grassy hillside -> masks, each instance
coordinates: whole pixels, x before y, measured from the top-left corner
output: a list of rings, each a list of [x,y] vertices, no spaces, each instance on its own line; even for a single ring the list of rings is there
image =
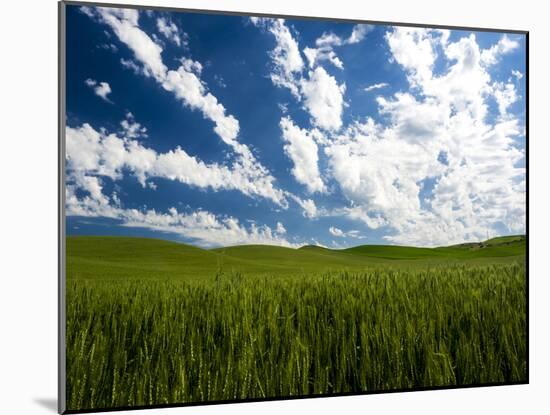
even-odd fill
[[[70,411],[131,406],[353,392],[363,392],[438,386],[524,382],[526,378],[526,353],[525,238],[519,238],[433,249],[389,246],[361,246],[340,251],[310,246],[298,249],[253,245],[208,250],[152,238],[88,237],[67,237],[67,403]]]
[[[496,237],[485,241],[485,245],[510,245],[516,243],[521,243],[521,242],[525,243],[525,239],[526,239],[525,235],[514,235],[512,236],[508,236]]]
[[[372,257],[401,260],[408,259],[466,259],[506,257],[525,255],[526,247],[525,239],[521,240],[516,240],[499,243],[496,241],[490,244],[483,243],[456,245],[456,246],[433,248],[423,248],[394,246],[372,245],[364,245],[343,250],[343,252],[358,254]]]
[[[67,274],[69,278],[151,278],[155,279],[172,278],[198,278],[213,277],[218,271],[229,272],[237,271],[248,274],[279,275],[315,274],[333,270],[361,271],[376,266],[389,266],[397,268],[413,268],[461,263],[481,264],[498,263],[521,260],[525,253],[525,239],[517,237],[513,239],[505,238],[500,241],[494,239],[485,244],[466,245],[438,248],[423,248],[375,245],[365,245],[342,250],[335,250],[314,246],[306,246],[296,249],[265,245],[247,245],[206,250],[189,245],[162,240],[145,238],[81,236],[67,237]]]
[[[174,278],[215,273],[217,267],[216,262],[218,258],[216,254],[193,246],[155,239],[143,238],[113,237],[80,236],[67,238],[67,278],[165,278],[169,276]]]

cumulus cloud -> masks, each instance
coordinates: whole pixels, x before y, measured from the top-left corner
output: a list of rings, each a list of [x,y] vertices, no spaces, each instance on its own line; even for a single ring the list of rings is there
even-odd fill
[[[188,185],[215,190],[236,190],[247,196],[265,198],[283,207],[287,206],[286,197],[293,200],[302,208],[304,217],[315,218],[318,213],[315,203],[310,199],[303,200],[289,192],[284,192],[275,188],[272,177],[242,164],[242,161],[236,161],[230,166],[221,165],[216,163],[207,164],[190,155],[180,148],[161,153],[145,146],[128,136],[118,136],[103,129],[97,130],[85,123],[78,128],[66,126],[67,192],[67,215],[86,216],[98,216],[123,220],[127,226],[139,226],[179,233],[187,237],[196,238],[200,241],[225,245],[243,243],[265,243],[291,246],[280,236],[287,232],[282,224],[278,222],[274,231],[267,227],[259,227],[252,225],[248,230],[236,225],[235,220],[223,222],[224,226],[216,229],[225,234],[217,236],[215,231],[211,229],[207,235],[179,227],[182,217],[178,215],[158,214],[154,211],[145,212],[121,209],[117,194],[108,196],[103,193],[102,179],[120,180],[125,173],[134,176],[143,187],[157,188],[151,179],[160,178],[177,181]],[[161,219],[167,222],[162,227],[156,222]],[[126,120],[131,119],[136,124],[132,114],[127,114]],[[78,196],[76,192],[84,192],[85,196]],[[133,130],[124,128],[123,132]]]
[[[121,137],[103,130],[98,131],[88,124],[75,128],[66,126],[66,149],[68,181],[74,177],[103,176],[116,180],[120,180],[126,171],[133,175],[144,188],[150,178],[163,178],[180,182],[188,185],[215,190],[236,190],[248,196],[262,197],[282,206],[287,206],[283,192],[275,188],[272,177],[261,170],[255,169],[243,164],[242,160],[237,160],[230,166],[221,165],[216,163],[207,164],[189,154],[179,147],[164,153],[159,153],[128,136]]]
[[[206,118],[214,122],[215,126],[214,131],[225,143],[233,147],[235,151],[247,158],[253,163],[252,156],[246,147],[238,143],[239,123],[232,115],[228,115],[224,106],[208,91],[206,86],[200,78],[201,64],[190,59],[181,59],[181,65],[175,70],[169,70],[162,60],[162,47],[153,41],[150,36],[139,27],[139,10],[98,7],[93,9],[98,19],[109,26],[121,42],[125,44],[133,51],[135,60],[143,65],[140,71],[145,75],[153,77],[166,90],[171,92],[189,108],[201,111]],[[125,60],[123,65],[135,71],[137,64],[133,61]]]
[[[503,35],[496,45],[494,45],[488,49],[483,50],[481,53],[481,62],[486,65],[493,65],[497,63],[501,56],[509,53],[520,47],[517,41],[510,39],[507,35]]]
[[[309,67],[313,68],[323,61],[328,61],[336,67],[340,69],[344,69],[343,63],[340,59],[336,54],[332,48],[328,47],[316,48],[312,48],[306,47],[304,50],[304,54],[308,60]]]
[[[135,61],[126,61],[126,66],[134,70],[136,66],[141,65],[141,72],[147,76],[152,77],[166,90],[170,92],[188,108],[200,111],[204,117],[214,122],[214,131],[224,143],[231,147],[237,157],[233,169],[242,171],[238,177],[233,174],[234,179],[244,183],[244,187],[250,186],[250,178],[254,178],[255,186],[264,186],[265,190],[251,189],[252,194],[262,194],[271,193],[270,198],[282,206],[286,206],[286,201],[282,192],[274,188],[274,180],[265,167],[258,162],[248,147],[237,140],[240,128],[238,120],[232,115],[228,114],[224,106],[208,89],[205,83],[201,79],[202,63],[188,58],[181,58],[179,67],[174,70],[168,68],[164,63],[162,57],[162,47],[153,41],[149,35],[139,27],[139,14],[137,10],[99,7],[92,9],[92,16],[110,27],[121,42],[127,45],[134,54]],[[286,38],[285,31],[286,27],[281,23],[280,28],[282,39]],[[280,51],[276,53],[283,62],[284,51]],[[290,57],[291,61],[289,68],[292,72],[294,63]],[[182,153],[177,153],[183,157]]]
[[[342,39],[333,33],[323,33],[322,37],[316,38],[316,48],[308,47],[304,48],[304,54],[308,60],[309,67],[312,69],[314,68],[323,61],[327,61],[331,63],[336,67],[343,70],[344,68],[343,63],[334,50],[334,46],[339,46],[343,44]]]
[[[281,235],[286,234],[286,229],[281,222],[277,222],[276,229],[275,228],[275,233]]]
[[[273,72],[269,75],[272,81],[276,86],[288,88],[297,99],[300,99],[296,78],[301,73],[304,67],[304,63],[299,50],[298,44],[287,27],[284,19],[278,19],[251,17],[250,20],[255,26],[262,28],[272,34],[276,41],[276,47],[269,53],[274,65]]]
[[[144,228],[167,233],[176,234],[191,240],[198,245],[207,248],[217,246],[226,246],[248,244],[264,244],[291,247],[298,247],[299,245],[288,241],[283,237],[282,224],[278,223],[275,231],[267,225],[258,226],[255,222],[247,227],[241,224],[238,219],[231,216],[219,216],[207,211],[201,210],[188,213],[180,212],[173,207],[164,212],[159,212],[153,209],[130,209],[121,207],[116,200],[116,195],[110,198],[101,193],[101,186],[94,182],[93,178],[89,178],[92,184],[89,189],[96,194],[89,193],[85,196],[77,198],[74,187],[69,185],[66,192],[67,210],[67,215],[74,216],[103,217],[119,220],[123,226]]]
[[[66,191],[66,215],[71,216],[100,217],[119,220],[123,226],[143,228],[180,235],[203,247],[238,245],[243,244],[264,244],[296,247],[300,245],[287,241],[283,236],[287,231],[279,221],[274,230],[268,226],[252,223],[248,227],[240,224],[238,219],[230,216],[218,216],[203,210],[187,213],[179,212],[173,207],[164,212],[159,212],[153,209],[124,209],[115,191],[110,196],[104,193],[102,180],[100,176],[116,178],[120,176],[122,168],[139,169],[145,165],[154,172],[158,169],[178,174],[185,170],[185,160],[189,160],[182,150],[159,155],[150,149],[146,149],[131,141],[123,141],[115,136],[103,137],[88,125],[84,125],[80,130],[74,130],[67,126],[67,150],[68,172]],[[191,160],[192,165],[186,167],[189,173],[199,169],[197,175],[216,175],[216,171],[195,160]],[[175,154],[182,156],[175,160],[170,158]],[[207,184],[207,177],[202,184]],[[200,186],[202,182],[194,182]],[[223,176],[229,173],[225,170]],[[191,181],[195,180],[189,175]]]
[[[243,145],[238,143],[237,138],[240,129],[238,120],[231,115],[227,115],[225,108],[218,100],[215,96],[208,92],[204,84],[199,77],[201,72],[197,69],[202,67],[199,63],[187,59],[182,61],[182,65],[176,70],[169,70],[162,84],[165,89],[171,92],[187,106],[191,108],[200,110],[206,118],[212,120],[215,124],[214,130],[219,137],[236,151],[241,154],[251,157],[248,150]]]
[[[120,122],[120,124],[123,130],[122,134],[126,137],[134,139],[134,138],[147,137],[147,128],[138,123],[131,112],[127,112],[125,119]]]
[[[67,130],[68,200],[75,208],[119,219],[130,226],[140,223],[163,230],[163,223],[185,230],[187,237],[207,241],[203,226],[194,231],[193,219],[180,212],[131,211],[122,208],[116,194],[107,196],[102,191],[103,179],[118,180],[124,173],[133,176],[144,186],[153,186],[151,178],[163,178],[202,188],[236,190],[247,196],[265,198],[283,207],[287,207],[287,200],[294,201],[309,219],[339,214],[360,222],[372,229],[380,229],[389,243],[431,246],[478,240],[504,227],[511,232],[525,232],[525,169],[522,165],[525,154],[518,140],[524,133],[520,120],[511,110],[520,98],[514,82],[524,75],[514,70],[507,82],[494,79],[492,69],[503,57],[519,48],[519,42],[504,35],[498,42],[487,48],[481,47],[474,34],[450,36],[450,31],[399,27],[392,28],[384,35],[390,54],[390,63],[398,66],[405,73],[409,88],[376,98],[378,113],[345,125],[342,120],[346,85],[337,81],[322,65],[330,64],[343,70],[344,64],[336,53],[337,48],[360,42],[372,27],[357,24],[347,38],[326,32],[302,52],[293,29],[282,19],[250,18],[250,22],[275,38],[275,45],[269,53],[272,66],[269,75],[274,86],[288,89],[308,115],[311,124],[308,129],[299,128],[284,109],[280,123],[284,151],[293,164],[292,175],[310,193],[326,193],[328,184],[346,199],[346,206],[327,211],[310,198],[302,198],[276,188],[274,178],[256,159],[248,147],[239,141],[240,123],[211,92],[201,78],[202,64],[189,58],[180,59],[177,67],[169,68],[162,58],[163,47],[139,27],[139,13],[133,10],[84,8],[83,12],[108,25],[116,36],[133,52],[133,59],[121,61],[126,68],[153,79],[187,108],[197,111],[214,124],[214,132],[234,152],[235,158],[222,164],[202,162],[179,147],[161,154],[137,141],[147,133],[132,117],[122,121],[118,135],[95,129],[87,124]],[[280,240],[287,230],[279,221],[274,228],[253,225],[246,227],[223,218],[201,214],[200,222],[211,221],[225,241]],[[361,236],[357,230],[346,231],[332,226],[328,233],[339,238]],[[168,40],[175,31],[168,20],[159,30]],[[366,86],[366,92],[388,87],[386,82]],[[319,156],[326,159],[327,170],[320,172]]]
[[[178,46],[185,45],[186,43],[185,41],[186,37],[184,34],[180,34],[180,30],[176,24],[168,19],[163,17],[159,17],[156,22],[158,31],[163,35],[169,40]]]
[[[521,133],[518,119],[507,111],[517,97],[513,85],[493,81],[486,67],[501,55],[516,47],[505,37],[489,49],[481,49],[474,35],[465,36],[451,43],[446,32],[426,29],[395,28],[385,35],[394,61],[403,68],[412,90],[420,93],[399,92],[388,98],[378,97],[379,113],[389,121],[383,125],[371,118],[348,126],[325,150],[332,175],[353,207],[342,209],[347,216],[361,221],[371,228],[387,227],[387,240],[392,243],[431,246],[484,239],[487,233],[494,234],[495,227],[503,224],[510,232],[523,232],[525,228],[525,169],[518,165],[525,153],[513,142]],[[488,102],[491,98],[497,102],[500,117],[493,121],[488,120]],[[449,65],[440,75],[433,72],[436,56],[443,56]],[[426,196],[422,196],[424,187],[430,185],[433,189]]]
[[[318,166],[318,148],[313,138],[307,131],[296,126],[289,117],[283,117],[280,122],[283,138],[285,141],[284,150],[293,163],[292,174],[298,182],[306,186],[307,190],[311,193],[318,192],[325,192],[326,188],[321,178]]]
[[[402,28],[400,27],[386,33],[386,40],[390,48],[392,55],[391,60],[395,61],[399,64],[406,70],[410,84],[414,87],[426,80],[431,78],[433,65],[435,61],[436,55],[434,48],[434,44],[439,40],[436,37],[431,35],[431,32],[424,29],[412,28]]]
[[[337,55],[334,48],[340,46],[358,43],[365,38],[366,34],[374,28],[370,25],[359,24],[353,27],[352,32],[348,38],[343,40],[342,38],[333,33],[323,33],[321,37],[317,38],[315,43],[316,47],[306,47],[303,52],[307,59],[310,69],[314,68],[323,61],[328,61],[336,67],[343,70],[344,69],[344,65],[342,61]]]
[[[139,17],[139,12],[135,9],[96,7],[93,10],[97,13],[97,17],[111,28],[120,41],[127,45],[132,51],[137,61],[143,64],[144,73],[157,79],[163,79],[166,75],[167,69],[161,57],[162,47],[155,43],[145,32],[141,30],[138,23]]]
[[[344,236],[344,232],[338,228],[330,226],[329,231],[332,235],[341,237]]]
[[[98,82],[95,80],[89,78],[85,80],[85,84],[93,90],[95,94],[107,102],[112,103],[108,96],[112,91],[110,86],[107,82],[101,81],[103,82]]]
[[[307,218],[312,219],[317,218],[320,214],[315,203],[312,199],[302,199],[299,197],[288,192],[288,197],[295,201],[302,209],[303,216]]]
[[[309,79],[302,79],[300,84],[304,99],[304,104],[312,117],[313,123],[317,126],[326,130],[337,130],[342,126],[343,98],[345,91],[345,84],[338,84],[335,78],[327,73],[325,69],[321,67],[317,67],[314,71],[309,71]]]
[[[310,115],[315,126],[328,130],[338,130],[342,124],[341,120],[344,102],[345,84],[338,84],[335,78],[326,72],[324,68],[315,65],[317,61],[327,59],[337,66],[344,66],[334,54],[330,54],[329,50],[332,45],[342,41],[335,34],[325,34],[316,41],[317,49],[306,48],[304,52],[312,69],[304,74],[304,64],[300,54],[298,43],[293,37],[283,19],[257,18],[251,18],[252,23],[259,27],[266,29],[275,37],[276,46],[270,53],[274,68],[270,76],[272,81],[276,86],[288,88],[298,101],[304,100],[304,107]]]
[[[316,46],[320,47],[324,47],[328,46],[333,47],[352,44],[358,43],[364,39],[368,33],[374,29],[373,25],[365,24],[358,24],[353,26],[352,31],[349,37],[345,39],[343,39],[337,35],[331,32],[326,32],[322,34],[322,36],[315,40]]]
[[[365,24],[358,24],[353,27],[352,33],[346,41],[347,44],[353,44],[358,43],[364,39],[368,33],[374,29],[375,28],[371,25]]]
[[[506,117],[508,114],[508,109],[513,103],[517,101],[519,97],[517,96],[515,85],[511,83],[496,82],[492,84],[493,88],[493,94],[498,106],[500,115],[502,117]]]

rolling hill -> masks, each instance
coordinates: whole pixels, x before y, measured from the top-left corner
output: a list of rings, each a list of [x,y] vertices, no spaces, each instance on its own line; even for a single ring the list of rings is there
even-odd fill
[[[448,247],[432,248],[374,245],[366,245],[340,250],[308,245],[297,249],[266,245],[244,245],[206,250],[185,244],[156,239],[110,236],[68,236],[67,241],[67,278],[120,279],[135,279],[196,278],[214,277],[218,272],[238,271],[248,274],[291,276],[340,270],[359,271],[369,267],[388,266],[398,268],[437,266],[453,263],[496,263],[514,261],[525,259],[526,241],[524,236],[495,238],[482,243],[457,245]]]

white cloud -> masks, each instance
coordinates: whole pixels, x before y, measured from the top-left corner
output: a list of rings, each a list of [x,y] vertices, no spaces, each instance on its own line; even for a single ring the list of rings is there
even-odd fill
[[[189,213],[183,213],[172,207],[166,212],[158,212],[153,209],[129,209],[122,207],[116,192],[109,196],[103,194],[103,189],[100,179],[95,176],[85,176],[77,173],[71,175],[71,179],[66,188],[66,215],[71,216],[102,217],[120,220],[123,226],[145,228],[179,235],[191,240],[198,245],[204,247],[237,245],[244,244],[264,244],[294,247],[300,246],[287,241],[283,236],[286,232],[283,225],[278,221],[275,231],[266,225],[259,226],[254,223],[247,227],[239,223],[238,219],[230,216],[217,216],[209,212],[201,210]],[[78,198],[76,193],[77,188],[86,194]]]
[[[248,228],[243,225],[234,217],[220,217],[205,211],[199,211],[187,214],[178,212],[175,208],[170,208],[167,213],[158,213],[153,210],[144,212],[133,210],[123,210],[120,218],[125,222],[125,226],[144,227],[160,231],[175,233],[194,240],[199,245],[204,247],[221,246],[227,246],[248,244],[275,245],[289,247],[296,247],[300,245],[292,243],[266,225],[257,226],[254,222]]]
[[[126,209],[122,207],[117,194],[106,195],[103,191],[102,177],[108,177],[114,180],[120,179],[124,172],[130,171],[143,186],[156,187],[149,179],[153,177],[169,179],[204,188],[238,190],[246,195],[265,197],[279,203],[285,198],[280,191],[274,190],[269,178],[248,176],[249,172],[236,163],[232,168],[215,164],[206,164],[189,155],[180,148],[163,153],[159,153],[142,145],[129,137],[119,137],[104,130],[96,131],[87,123],[78,128],[66,127],[67,175],[66,198],[67,215],[72,216],[106,217],[120,220],[124,226],[141,227],[163,232],[175,233],[190,239],[199,245],[207,247],[220,245],[263,244],[296,247],[300,244],[290,243],[282,236],[286,234],[285,226],[278,221],[274,230],[266,225],[259,226],[254,223],[247,227],[241,225],[237,218],[216,216],[210,212],[198,211],[189,214],[178,212],[174,207],[163,213],[153,210]],[[288,196],[302,203],[307,215],[315,215],[316,209],[312,200],[303,201],[288,192]],[[77,197],[77,190],[84,193]],[[126,118],[134,118],[129,113]]]
[[[319,49],[306,48],[305,53],[310,65],[313,69],[303,74],[304,64],[300,54],[298,44],[290,32],[283,19],[257,18],[251,18],[252,23],[267,30],[275,36],[276,46],[270,54],[275,69],[270,75],[274,85],[288,88],[298,101],[304,99],[304,106],[311,116],[313,124],[326,130],[334,131],[339,129],[342,124],[341,118],[344,104],[343,95],[345,91],[345,84],[339,85],[334,77],[328,74],[325,69],[315,65],[320,60],[329,59],[337,66],[344,66],[334,54],[330,54],[331,45],[339,44],[342,40],[337,36],[330,33],[324,35],[315,42]]]
[[[81,6],[78,10],[89,17],[93,17],[95,16],[93,11],[92,7],[86,6]]]
[[[94,93],[105,101],[111,103],[113,102],[108,98],[108,96],[112,91],[111,87],[110,86],[107,82],[101,81],[103,82],[98,82],[92,79],[89,78],[85,80],[85,84],[91,88],[93,89]]]
[[[99,18],[105,23],[109,25],[121,42],[125,43],[133,52],[136,59],[144,65],[144,73],[157,79],[164,79],[167,69],[162,60],[161,54],[163,49],[157,44],[144,32],[140,29],[138,24],[139,16],[138,10],[134,9],[98,7],[93,9],[97,12]]]
[[[248,153],[241,144],[237,143],[237,138],[239,131],[239,122],[231,115],[227,115],[225,108],[206,88],[204,84],[199,78],[200,72],[197,68],[202,67],[199,63],[186,59],[178,69],[168,71],[162,85],[166,90],[171,92],[187,106],[191,108],[200,110],[206,118],[212,120],[215,124],[214,132],[227,144],[231,146],[239,153]]]
[[[303,52],[308,60],[309,67],[313,68],[323,61],[328,61],[336,67],[340,69],[344,69],[343,63],[332,49],[333,48],[312,48],[306,47]]]
[[[431,78],[433,65],[435,61],[436,55],[434,49],[434,45],[437,41],[436,37],[431,36],[431,32],[425,29],[399,27],[395,27],[393,30],[386,33],[386,39],[392,54],[392,60],[396,61],[406,70],[410,84],[414,87],[425,80]]]
[[[320,213],[317,208],[314,201],[311,199],[302,199],[290,193],[286,194],[297,203],[303,210],[303,216],[310,219],[313,219],[318,217]]]
[[[94,88],[94,93],[95,91],[96,95],[102,98],[106,101],[111,101],[107,97],[111,92],[111,88],[109,84],[106,82],[100,82],[99,85]]]
[[[304,97],[304,104],[312,117],[314,124],[324,129],[333,131],[337,130],[342,126],[343,98],[345,91],[345,84],[339,85],[334,77],[330,75],[322,67],[318,67],[313,71],[309,71],[309,79],[302,79],[300,83],[302,93]]]
[[[518,100],[518,98],[514,84],[510,83],[496,82],[493,85],[493,94],[497,103],[501,117],[506,117],[508,113],[509,106]]]
[[[371,119],[349,126],[325,148],[332,175],[353,207],[340,210],[372,228],[387,227],[392,232],[385,237],[391,243],[432,246],[484,239],[487,233],[494,234],[496,227],[503,223],[510,232],[523,232],[525,228],[525,169],[517,166],[525,153],[514,144],[515,137],[521,134],[518,118],[508,112],[510,104],[516,99],[514,86],[492,81],[486,67],[488,61],[473,35],[450,42],[446,32],[421,29],[396,28],[385,35],[393,60],[405,70],[410,86],[419,92],[418,96],[400,91],[390,99],[378,97],[379,113],[387,118],[388,124],[382,125]],[[501,116],[491,122],[487,121],[488,100],[495,98]],[[492,57],[514,49],[505,38],[490,49]],[[442,74],[434,74],[434,61],[441,52],[448,65]],[[428,185],[433,186],[427,197],[422,197],[422,189]],[[443,153],[445,162],[440,161]]]
[[[182,40],[179,29],[176,24],[163,17],[159,17],[156,22],[157,24],[157,28],[161,34],[163,34],[166,38],[174,43],[178,46],[185,44],[185,40]]]
[[[372,25],[364,24],[358,24],[353,27],[352,33],[346,41],[347,44],[353,44],[358,43],[364,39],[369,32],[373,30],[374,27]]]
[[[161,58],[162,48],[151,39],[138,25],[139,15],[137,10],[98,7],[95,17],[110,26],[121,42],[125,43],[133,52],[136,60],[143,65],[142,72],[148,76],[152,76],[165,90],[169,91],[186,106],[192,109],[201,111],[204,117],[215,123],[214,131],[226,144],[230,146],[237,156],[232,169],[232,173],[230,181],[235,188],[247,189],[248,194],[264,194],[279,204],[285,206],[286,202],[283,193],[274,187],[274,179],[265,168],[256,159],[248,147],[238,142],[239,122],[235,117],[227,114],[225,108],[214,95],[208,92],[206,84],[199,78],[203,67],[199,62],[186,58],[181,59],[179,68],[175,70],[168,69]],[[279,28],[275,32],[280,33],[281,39],[293,39],[288,31],[288,36],[284,33],[286,28],[283,23],[279,22],[274,26]],[[135,70],[135,64],[126,62],[126,66]],[[294,64],[291,60],[288,67],[292,70]],[[184,157],[182,149],[176,156]],[[279,55],[282,60],[285,54],[282,50]]]
[[[319,192],[325,192],[326,188],[320,175],[318,165],[318,148],[313,138],[307,131],[296,126],[289,117],[283,117],[280,122],[283,137],[286,143],[284,147],[285,152],[293,163],[292,174],[298,182],[306,186],[309,193]]]
[[[331,63],[336,67],[340,69],[344,69],[344,65],[341,59],[339,58],[333,48],[338,46],[353,44],[360,42],[373,27],[370,25],[359,24],[354,26],[349,38],[342,40],[342,38],[331,32],[326,32],[322,34],[323,35],[315,40],[316,48],[306,47],[303,52],[308,60],[309,67],[312,69],[316,67],[321,61],[327,61]]]
[[[142,126],[141,124],[137,122],[131,112],[127,112],[125,119],[120,122],[120,124],[123,130],[123,136],[134,139],[134,138],[147,137],[147,128]]]
[[[117,11],[96,13],[134,53],[134,60],[124,61],[126,67],[152,77],[187,107],[197,110],[214,123],[214,132],[237,154],[232,164],[206,164],[179,148],[160,154],[132,139],[131,124],[123,128],[122,137],[97,131],[98,139],[82,138],[73,147],[69,164],[72,168],[70,188],[85,190],[86,204],[118,218],[116,197],[106,197],[101,191],[103,177],[118,178],[126,171],[147,186],[154,177],[167,178],[203,188],[237,190],[247,195],[267,198],[284,207],[287,199],[295,201],[308,219],[329,215],[337,211],[372,228],[388,228],[387,240],[393,244],[440,245],[481,239],[502,225],[514,232],[525,231],[525,169],[519,166],[525,155],[516,139],[523,134],[520,119],[509,111],[519,98],[514,83],[494,80],[489,71],[502,57],[520,47],[518,42],[505,36],[490,48],[481,49],[474,34],[451,41],[448,30],[395,28],[386,34],[392,62],[402,67],[411,90],[377,98],[379,121],[370,118],[342,127],[345,88],[320,65],[326,62],[344,67],[333,48],[359,42],[369,30],[355,27],[347,40],[328,32],[316,40],[315,48],[304,48],[309,70],[304,64],[298,43],[282,19],[251,18],[251,22],[275,36],[276,45],[270,54],[273,66],[270,76],[275,86],[288,88],[309,114],[312,126],[309,130],[298,128],[286,115],[281,121],[286,153],[294,163],[293,176],[312,193],[325,191],[332,178],[350,204],[328,213],[311,199],[303,199],[275,187],[273,177],[255,159],[249,148],[238,141],[239,123],[210,92],[201,78],[202,64],[190,59],[181,59],[179,68],[171,70],[162,61],[162,48],[138,27],[138,13]],[[328,159],[329,170],[320,175],[318,148]],[[270,238],[268,231],[239,226],[247,234]],[[497,104],[498,117],[488,117],[491,100]],[[72,133],[93,136],[84,124]],[[345,232],[333,226],[335,233],[359,235],[356,230]],[[384,82],[364,88],[369,91],[385,87]],[[434,72],[436,60],[443,63],[441,73]],[[277,226],[270,236],[282,235]],[[521,80],[522,73],[517,71],[511,74]],[[231,227],[217,217],[222,226]]]
[[[281,222],[277,222],[275,232],[276,234],[281,235],[288,233],[286,229]]]
[[[120,62],[123,67],[128,69],[132,71],[135,75],[145,74],[145,73],[139,65],[135,62],[133,60],[121,58]]]
[[[330,228],[329,226],[329,233],[334,236],[339,237],[343,237],[343,238],[347,237],[356,238],[363,238],[358,230],[351,230],[347,232],[345,232],[340,229],[336,227],[331,226]]]
[[[231,115],[227,115],[225,108],[207,89],[205,85],[199,78],[202,67],[201,63],[186,59],[182,59],[180,67],[176,70],[168,70],[162,59],[162,48],[151,39],[138,25],[139,14],[137,10],[105,8],[97,8],[101,20],[111,27],[121,42],[125,43],[134,53],[136,59],[143,64],[143,74],[152,75],[166,90],[171,92],[187,106],[191,108],[200,110],[206,118],[212,120],[215,124],[214,130],[226,144],[230,145],[241,154],[248,153],[243,146],[238,144],[236,140],[239,130],[239,122]],[[128,67],[135,69],[133,64],[126,61],[122,63]]]
[[[278,223],[275,231],[266,225],[259,226],[254,223],[247,227],[239,223],[238,219],[230,216],[217,216],[212,213],[202,210],[189,213],[178,212],[173,206],[166,212],[158,212],[153,209],[126,209],[117,204],[116,195],[110,198],[101,193],[101,187],[91,177],[89,189],[96,194],[89,194],[81,198],[77,197],[72,186],[68,186],[66,195],[67,205],[67,215],[72,216],[105,217],[120,220],[123,226],[145,228],[157,231],[177,234],[191,240],[198,245],[203,247],[226,246],[248,244],[264,244],[291,247],[298,247],[299,244],[291,243],[283,237],[282,224]]]
[[[321,37],[317,38],[315,42],[316,46],[321,47],[326,47],[339,46],[343,44],[343,42],[341,38],[335,34],[331,32],[324,32]]]
[[[255,26],[263,28],[269,32],[275,37],[276,45],[274,49],[269,53],[274,65],[274,69],[270,76],[272,81],[276,86],[288,88],[297,99],[300,99],[299,89],[297,85],[297,75],[301,73],[304,67],[304,63],[299,50],[298,44],[285,24],[285,19],[279,19],[250,17],[250,20]]]
[[[521,80],[523,77],[523,73],[518,70],[512,70],[512,76],[514,76],[517,80]]]
[[[497,44],[493,45],[491,48],[483,50],[481,54],[481,62],[486,65],[493,65],[497,63],[501,56],[509,53],[518,48],[519,48],[519,44],[516,40],[511,40],[507,35],[503,35]]]
[[[369,92],[375,90],[384,88],[389,86],[389,84],[385,82],[381,82],[383,83],[377,83],[364,88],[364,91]]]
[[[402,222],[414,217],[420,208],[418,197],[419,189],[417,182],[427,177],[433,177],[438,171],[437,155],[423,150],[423,146],[415,142],[408,142],[389,130],[386,134],[382,127],[373,125],[350,126],[344,135],[324,150],[328,156],[332,174],[338,183],[345,196],[357,206],[349,216],[361,219],[370,227],[379,227],[381,220],[375,220],[376,216],[381,216],[394,227],[400,226]]]
[[[137,141],[127,136],[120,137],[115,134],[109,134],[105,131],[97,131],[88,124],[84,124],[78,128],[66,127],[66,146],[68,181],[77,176],[105,176],[115,180],[120,179],[125,171],[130,172],[144,188],[150,178],[163,178],[180,182],[189,185],[216,190],[236,190],[248,196],[255,196],[268,199],[281,206],[286,207],[286,200],[283,192],[275,188],[272,177],[260,169],[244,164],[242,160],[235,161],[231,167],[215,163],[207,164],[188,154],[179,147],[164,153],[158,153],[153,149],[145,147]]]
[[[364,223],[371,229],[377,229],[388,225],[387,220],[383,218],[380,214],[378,214],[371,216],[363,207],[359,206],[353,207],[346,207],[338,209],[332,214],[335,215],[342,215],[346,216],[351,219],[355,219]]]
[[[314,68],[323,61],[327,61],[331,63],[336,67],[343,70],[344,66],[342,61],[336,54],[333,49],[335,46],[339,46],[343,44],[342,39],[333,33],[323,33],[323,35],[317,39],[315,43],[317,47],[315,48],[306,47],[303,52],[308,60],[309,67],[312,69]]]

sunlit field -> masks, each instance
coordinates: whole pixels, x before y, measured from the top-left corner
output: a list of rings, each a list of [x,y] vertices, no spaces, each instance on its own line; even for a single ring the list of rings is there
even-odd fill
[[[288,272],[270,273],[268,257],[264,258],[268,272],[261,272],[254,262],[237,270],[238,256],[227,258],[227,251],[205,251],[183,245],[159,241],[125,238],[117,245],[117,238],[107,238],[100,244],[93,238],[70,238],[68,242],[69,264],[67,288],[67,393],[69,410],[343,393],[444,386],[520,382],[526,379],[526,323],[525,266],[518,255],[465,259],[445,265],[441,259],[430,257],[393,262],[363,254],[363,260],[372,264],[337,270],[325,264],[326,271],[305,269]],[[132,244],[134,250],[157,248],[170,256],[181,250],[193,254],[187,260],[203,255],[225,256],[212,264],[219,268],[208,275],[188,276],[167,272],[185,266],[184,254],[179,263],[164,258],[166,269],[160,267],[157,275],[148,275],[146,266],[136,267],[136,276],[114,276],[125,267],[114,245],[129,249]],[[85,261],[83,253],[90,243],[97,247],[88,254],[86,273],[98,272],[96,277],[78,272]],[[319,255],[361,255],[360,251],[355,253],[330,252]],[[311,248],[296,251],[316,252]],[[277,258],[281,248],[274,248]]]

